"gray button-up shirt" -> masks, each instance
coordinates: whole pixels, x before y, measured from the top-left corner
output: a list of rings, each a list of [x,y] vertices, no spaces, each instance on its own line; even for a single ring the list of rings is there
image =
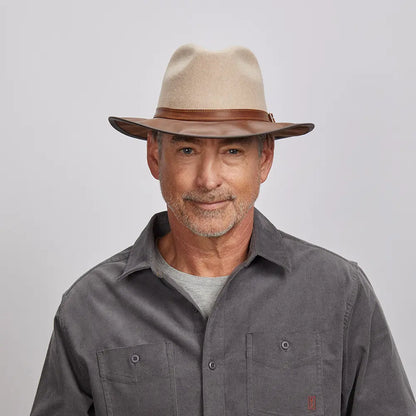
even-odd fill
[[[395,345],[378,300],[365,274],[357,264],[329,251],[277,230],[262,214],[256,211],[247,259],[233,271],[219,295],[208,319],[204,318],[188,293],[172,279],[157,277],[154,270],[156,248],[155,239],[170,231],[166,212],[155,215],[134,245],[96,266],[80,278],[64,295],[54,321],[54,328],[31,416],[79,416],[83,415],[116,416],[237,416],[242,415],[265,416],[343,415],[362,416],[403,416],[416,415],[415,401]]]

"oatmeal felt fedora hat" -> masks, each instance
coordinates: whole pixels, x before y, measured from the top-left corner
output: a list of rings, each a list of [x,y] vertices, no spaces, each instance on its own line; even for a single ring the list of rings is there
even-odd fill
[[[169,62],[163,80],[157,108],[153,118],[118,117],[112,116],[108,120],[114,128],[126,135],[145,140],[149,131],[159,131],[175,135],[205,138],[220,138],[242,137],[263,134],[268,134],[276,139],[301,135],[310,132],[315,126],[311,123],[298,123],[276,122],[266,108],[262,75],[256,57],[249,49],[237,46],[218,51],[210,51],[192,44],[180,46],[175,52]]]

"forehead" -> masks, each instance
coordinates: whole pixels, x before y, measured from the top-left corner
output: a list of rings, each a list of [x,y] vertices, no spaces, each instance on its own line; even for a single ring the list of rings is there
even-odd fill
[[[158,136],[163,139],[163,141],[169,142],[173,144],[189,143],[203,145],[214,144],[227,145],[232,144],[249,145],[254,142],[258,140],[258,136],[241,137],[225,138],[202,138],[185,136],[177,135],[163,134],[159,133]]]

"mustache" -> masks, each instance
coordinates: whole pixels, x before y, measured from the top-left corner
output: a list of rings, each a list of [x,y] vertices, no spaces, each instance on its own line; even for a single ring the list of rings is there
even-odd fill
[[[219,191],[214,192],[210,191],[211,192],[206,193],[198,191],[190,191],[182,195],[182,199],[200,203],[213,203],[228,200],[233,200],[237,197],[230,192],[226,191]]]

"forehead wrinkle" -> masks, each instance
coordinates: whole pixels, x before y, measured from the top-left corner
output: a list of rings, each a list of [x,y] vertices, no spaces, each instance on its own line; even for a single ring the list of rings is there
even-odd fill
[[[221,145],[239,144],[241,145],[248,144],[256,138],[253,136],[245,137],[223,138],[216,138],[220,141]],[[175,135],[172,136],[170,141],[175,144],[178,143],[188,143],[199,144],[203,141],[208,140],[216,140],[217,139],[202,138],[191,137],[185,136]]]

